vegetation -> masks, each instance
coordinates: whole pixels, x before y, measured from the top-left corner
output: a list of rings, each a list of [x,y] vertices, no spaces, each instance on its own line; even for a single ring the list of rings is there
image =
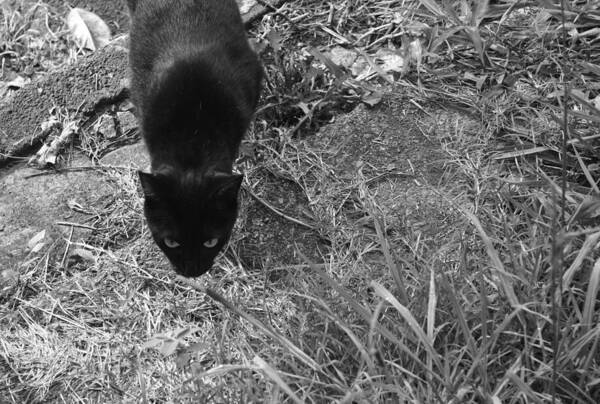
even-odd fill
[[[320,257],[306,257],[297,265],[270,266],[269,253],[282,245],[264,245],[262,265],[252,269],[241,264],[237,253],[247,234],[241,225],[212,274],[193,281],[175,277],[145,231],[134,171],[98,167],[115,187],[114,199],[87,224],[95,229],[86,243],[73,246],[87,252],[67,261],[46,247],[17,269],[19,282],[5,286],[0,295],[0,401],[15,402],[433,402],[600,403],[600,300],[600,212],[599,165],[600,75],[598,30],[600,5],[598,1],[336,0],[331,1],[289,0],[251,27],[268,76],[261,107],[239,164],[247,176],[244,197],[268,206],[289,226],[300,223],[326,241]],[[366,168],[356,177],[340,176],[314,133],[355,108],[386,108],[401,101],[415,118],[433,116],[438,125],[422,130],[440,149],[440,183],[421,177],[415,179],[431,201],[428,231],[411,221],[411,212],[393,211],[375,191],[374,181],[405,185]],[[30,20],[10,6],[2,11],[0,53],[17,75],[48,51],[28,46],[40,35],[30,29]],[[268,195],[261,186],[273,176],[285,179],[305,203],[306,217],[294,216],[268,201],[287,195]],[[95,158],[103,153],[83,138],[81,149]]]

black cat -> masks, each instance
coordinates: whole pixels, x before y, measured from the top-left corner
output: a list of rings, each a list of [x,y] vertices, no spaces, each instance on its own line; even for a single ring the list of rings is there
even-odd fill
[[[242,138],[250,122],[259,97],[263,72],[257,57],[249,46],[236,2],[232,0],[128,0],[132,23],[130,38],[131,95],[136,108],[143,136],[151,158],[151,173],[138,172],[145,197],[144,209],[147,222],[155,241],[181,275],[193,277],[199,276],[210,269],[216,256],[228,239],[237,216],[237,197],[242,175],[232,173],[232,166]]]

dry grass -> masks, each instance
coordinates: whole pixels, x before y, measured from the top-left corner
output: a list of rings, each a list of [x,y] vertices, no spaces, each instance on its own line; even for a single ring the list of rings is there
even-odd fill
[[[104,169],[116,192],[104,210],[94,211],[89,224],[98,229],[80,248],[89,253],[63,266],[45,249],[19,271],[18,282],[7,283],[0,298],[0,397],[6,402],[455,402],[600,402],[598,289],[600,284],[598,158],[598,41],[592,31],[600,18],[600,3],[591,1],[566,2],[567,37],[563,36],[561,9],[548,2],[503,1],[484,9],[481,2],[398,1],[384,0],[322,2],[289,0],[252,31],[262,43],[268,79],[262,106],[243,154],[248,186],[256,188],[256,197],[277,202],[257,189],[266,172],[293,183],[306,199],[307,217],[298,217],[328,241],[329,249],[321,262],[278,268],[284,275],[271,279],[275,268],[246,268],[237,260],[236,237],[212,273],[192,282],[174,277],[144,229],[134,171]],[[442,148],[446,168],[438,185],[421,182],[424,199],[441,210],[428,218],[434,231],[421,231],[410,212],[390,212],[377,181],[403,185],[366,165],[357,177],[338,176],[327,147],[309,136],[334,116],[388,89],[392,80],[418,123],[431,114],[437,125],[421,129]],[[333,62],[329,49],[340,47],[361,53],[375,68],[360,81],[348,69]],[[403,72],[384,71],[375,51],[392,47],[410,63]],[[413,52],[415,39],[421,44],[422,58]]]

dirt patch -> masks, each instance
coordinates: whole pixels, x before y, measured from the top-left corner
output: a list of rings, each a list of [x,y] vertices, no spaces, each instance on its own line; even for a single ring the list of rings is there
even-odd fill
[[[54,107],[64,108],[69,111],[82,113],[84,116],[92,114],[99,105],[114,102],[125,96],[127,56],[126,49],[110,46],[101,49],[78,63],[65,69],[46,76],[42,79],[27,86],[11,97],[7,103],[0,105],[0,121],[2,125],[0,132],[0,166],[7,163],[11,158],[26,155],[43,141],[44,135],[41,129],[41,123],[49,119],[50,110]]]
[[[315,262],[321,262],[324,254],[327,250],[325,239],[321,238],[316,226],[311,224],[313,220],[306,215],[308,202],[300,187],[296,184],[283,178],[279,178],[261,169],[249,175],[250,182],[260,177],[260,181],[252,191],[245,189],[242,193],[242,204],[240,210],[240,218],[238,222],[239,234],[236,244],[237,253],[244,264],[251,268],[275,268],[307,263],[298,252],[300,252]],[[296,222],[305,222],[305,226]]]
[[[424,135],[420,127],[428,127],[431,123],[425,123],[431,118],[404,100],[393,95],[381,105],[371,109],[363,105],[356,108],[352,113],[339,117],[335,123],[326,127],[316,136],[308,140],[309,147],[320,150],[324,160],[334,171],[338,178],[349,181],[356,179],[359,169],[366,178],[388,172],[391,177],[413,177],[420,176],[435,182],[443,171],[443,161],[445,157],[438,143]]]
[[[454,219],[448,221],[451,210],[440,186],[451,175],[446,166],[447,157],[434,133],[440,124],[437,118],[440,114],[434,107],[428,112],[415,108],[409,101],[391,93],[385,103],[372,109],[362,105],[346,116],[340,116],[337,122],[324,128],[316,137],[307,140],[308,150],[318,150],[319,156],[336,179],[344,184],[339,195],[331,195],[326,188],[318,191],[322,194],[338,200],[345,197],[350,203],[341,206],[340,211],[349,221],[358,220],[357,214],[370,210],[369,215],[384,217],[387,232],[405,234],[407,230],[425,232],[430,238],[437,238],[444,228],[454,223]],[[369,193],[368,202],[361,193]],[[323,184],[330,187],[330,182],[322,180]]]
[[[291,274],[307,265],[299,251],[317,263],[358,255],[368,271],[356,266],[355,276],[389,270],[389,264],[383,256],[380,246],[384,238],[395,256],[410,255],[406,250],[407,240],[418,239],[432,250],[447,242],[462,220],[453,208],[442,184],[454,175],[446,166],[448,159],[437,136],[437,131],[451,115],[456,119],[469,119],[456,113],[441,113],[433,107],[426,112],[415,107],[407,100],[390,92],[386,101],[375,108],[360,106],[304,141],[292,141],[293,146],[280,152],[278,159],[270,159],[247,172],[253,195],[247,190],[243,194],[243,202],[239,222],[240,237],[235,244],[237,253],[248,267],[260,267],[275,274]]]

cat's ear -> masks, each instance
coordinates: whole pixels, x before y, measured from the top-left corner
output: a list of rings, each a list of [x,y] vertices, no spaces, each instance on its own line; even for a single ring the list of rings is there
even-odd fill
[[[147,173],[142,171],[138,171],[138,176],[139,174],[140,181],[145,198],[149,200],[155,200],[159,193],[159,185],[156,176],[150,173]]]
[[[237,195],[243,179],[243,174],[232,174],[216,173],[214,177],[218,182],[216,193],[220,198],[232,200],[234,201],[237,200]]]

